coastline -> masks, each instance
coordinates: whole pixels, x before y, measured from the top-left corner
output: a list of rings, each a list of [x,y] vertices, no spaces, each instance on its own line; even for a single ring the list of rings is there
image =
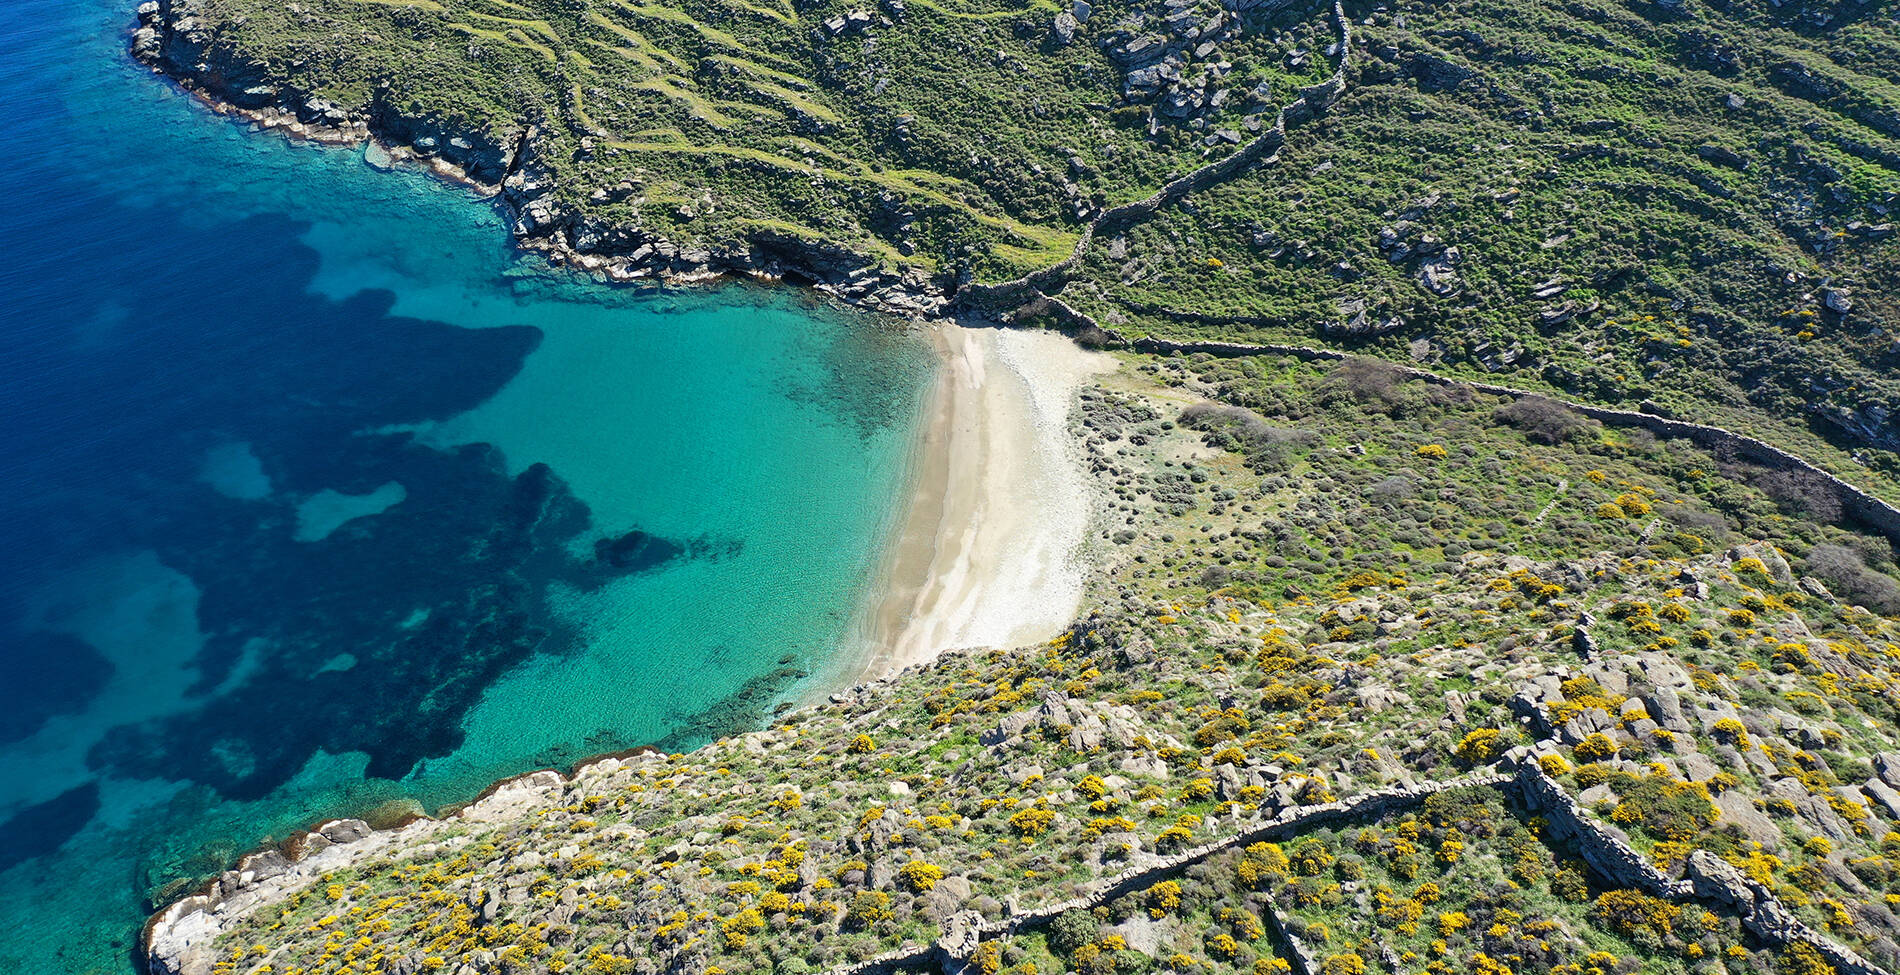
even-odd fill
[[[153,40],[134,37],[137,58],[214,114],[296,141],[342,149],[362,147],[365,164],[379,170],[413,167],[493,201],[507,216],[514,245],[605,283],[689,286],[731,276],[802,285],[841,304],[923,322],[942,357],[942,371],[926,405],[905,500],[849,641],[837,647],[836,663],[809,683],[815,697],[870,693],[948,651],[981,646],[1013,647],[1054,637],[1072,622],[1081,603],[1093,494],[1066,416],[1073,395],[1088,376],[1119,367],[1111,357],[1082,349],[1060,333],[955,325],[960,310],[940,284],[916,274],[853,268],[854,258],[808,241],[750,241],[728,250],[699,251],[660,241],[645,255],[581,253],[509,192],[508,180],[522,170],[529,131],[501,150],[500,166],[416,151],[387,129],[387,119],[306,111],[308,106],[240,105],[206,78],[176,69]],[[496,819],[556,796],[572,782],[665,758],[646,747],[582,758],[569,769],[539,769],[498,780],[468,801],[374,826],[358,818],[326,820],[241,856],[226,871],[148,916],[133,956],[150,972],[195,971],[209,960],[201,949],[223,927],[319,872],[362,861],[395,847],[443,837],[458,823]],[[141,33],[160,26],[155,13],[141,8]]]
[[[597,249],[575,237],[580,217],[555,203],[535,124],[524,122],[500,132],[476,132],[443,119],[411,117],[379,105],[349,109],[275,83],[236,88],[233,78],[262,79],[262,65],[231,61],[193,6],[149,0],[138,6],[138,25],[130,34],[130,56],[192,97],[211,112],[296,141],[337,148],[362,147],[365,164],[382,171],[412,166],[494,202],[505,217],[513,244],[520,250],[539,253],[554,267],[566,267],[608,284],[690,286],[732,277],[801,284],[845,305],[921,321],[942,320],[956,313],[954,287],[916,266],[885,267],[849,248],[787,232],[759,230],[739,240],[693,245],[674,241],[637,226],[615,228],[619,243]]]
[[[1080,605],[1088,561],[1085,544],[1094,508],[1093,490],[1068,427],[1068,409],[1075,391],[1091,376],[1117,367],[1106,354],[1084,350],[1061,334],[943,325],[931,334],[943,360],[915,448],[907,509],[894,530],[854,641],[863,653],[833,684],[874,680],[952,650],[986,646],[1013,647],[1052,638],[1072,621]]]
[[[858,657],[846,646],[838,669],[815,683],[821,698],[868,700],[907,673],[927,667],[944,653],[980,646],[1014,647],[1053,637],[1070,624],[1079,608],[1090,563],[1086,541],[1096,508],[1094,490],[1067,420],[1071,398],[1088,377],[1119,368],[1112,356],[1085,350],[1060,333],[941,325],[931,335],[944,361],[918,436],[907,501],[860,615]],[[211,941],[245,917],[328,871],[359,865],[399,849],[465,844],[461,825],[497,821],[554,803],[585,782],[671,760],[650,746],[587,757],[569,770],[540,769],[499,780],[466,803],[399,819],[379,829],[358,818],[326,820],[241,857],[230,869],[151,914],[142,930],[136,958],[153,975],[204,975],[212,970]],[[742,737],[770,738],[775,732],[757,729]]]

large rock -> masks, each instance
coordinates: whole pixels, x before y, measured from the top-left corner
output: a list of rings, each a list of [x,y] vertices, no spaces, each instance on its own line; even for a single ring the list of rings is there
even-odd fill
[[[1861,791],[1884,810],[1889,817],[1900,821],[1900,793],[1879,778],[1870,778],[1860,786]]]
[[[1073,42],[1079,25],[1076,17],[1068,11],[1063,11],[1056,14],[1053,20],[1050,36],[1052,42],[1058,46],[1067,46]]]
[[[1649,689],[1640,696],[1650,717],[1663,728],[1675,734],[1692,734],[1695,728],[1688,720],[1682,708],[1677,690],[1668,686],[1657,686]]]

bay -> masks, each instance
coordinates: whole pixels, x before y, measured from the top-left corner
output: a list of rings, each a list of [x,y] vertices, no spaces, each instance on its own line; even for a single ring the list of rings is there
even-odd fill
[[[24,973],[127,972],[145,909],[253,847],[326,817],[427,809],[468,799],[495,778],[651,742],[676,750],[767,720],[775,705],[812,693],[841,653],[900,502],[933,357],[921,336],[784,291],[738,286],[671,293],[604,287],[517,257],[491,204],[414,173],[377,173],[353,150],[296,146],[213,115],[124,56],[133,5],[115,0],[16,0],[0,9],[0,145],[8,162],[0,174],[0,517],[0,904],[0,969]]]

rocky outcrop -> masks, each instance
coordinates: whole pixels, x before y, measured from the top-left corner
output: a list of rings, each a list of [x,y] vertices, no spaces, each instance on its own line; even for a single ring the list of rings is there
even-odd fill
[[[1592,816],[1533,760],[1522,760],[1510,785],[1526,808],[1546,818],[1552,838],[1571,844],[1592,870],[1615,886],[1638,889],[1657,897],[1679,901],[1698,901],[1736,915],[1746,929],[1766,943],[1777,947],[1799,942],[1810,945],[1843,975],[1888,975],[1885,970],[1797,919],[1766,887],[1744,877],[1735,867],[1703,849],[1690,853],[1682,880],[1666,876],[1630,846],[1625,835]]]
[[[992,284],[967,284],[956,293],[957,301],[964,306],[993,313],[1048,299],[1049,293],[1059,291],[1090,250],[1096,238],[1114,236],[1196,192],[1215,186],[1274,156],[1284,144],[1288,127],[1308,121],[1331,106],[1345,92],[1352,59],[1352,25],[1338,2],[1334,2],[1334,18],[1340,34],[1337,68],[1328,80],[1303,89],[1299,96],[1281,108],[1274,124],[1237,151],[1169,182],[1148,197],[1102,211],[1084,230],[1067,259],[1014,280]]]
[[[1584,861],[1600,876],[1617,886],[1639,889],[1654,896],[1681,900],[1692,892],[1688,885],[1666,877],[1630,845],[1626,836],[1606,825],[1600,824],[1584,810],[1580,802],[1546,773],[1535,760],[1520,761],[1510,785],[1526,810],[1546,817],[1552,837],[1573,846]]]
[[[332,820],[287,841],[282,848],[254,852],[197,893],[167,906],[147,922],[143,937],[142,959],[152,975],[209,975],[218,959],[211,954],[211,942],[239,919],[310,884],[327,873],[399,852],[428,850],[438,844],[451,849],[470,840],[456,828],[471,823],[504,821],[558,796],[568,779],[554,771],[538,771],[496,784],[474,802],[441,819],[418,819],[394,830],[376,831],[359,819]],[[622,759],[606,759],[619,769]]]
[[[558,198],[546,154],[557,150],[533,119],[497,126],[422,112],[389,96],[387,86],[374,87],[364,103],[346,106],[299,90],[222,38],[201,0],[148,0],[138,8],[139,23],[131,43],[134,56],[203,99],[211,107],[297,139],[333,144],[369,144],[368,160],[383,167],[410,162],[497,199],[504,208],[519,246],[547,254],[553,263],[571,266],[613,282],[658,281],[682,285],[733,274],[807,284],[846,303],[912,318],[934,318],[949,309],[947,287],[919,268],[883,268],[863,254],[832,242],[772,229],[757,229],[738,239],[705,246],[682,245],[643,228],[608,222]]]

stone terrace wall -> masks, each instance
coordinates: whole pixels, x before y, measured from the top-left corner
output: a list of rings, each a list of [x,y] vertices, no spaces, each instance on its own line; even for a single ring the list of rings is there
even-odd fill
[[[1511,780],[1509,773],[1486,769],[1450,780],[1374,791],[1336,802],[1281,809],[1272,819],[1255,821],[1234,835],[1136,865],[1117,874],[1090,882],[1079,896],[992,921],[968,911],[953,918],[943,936],[930,946],[892,951],[860,963],[829,969],[824,975],[871,975],[937,965],[946,973],[961,972],[967,965],[970,954],[982,940],[1009,936],[1041,928],[1066,911],[1092,909],[1129,894],[1140,892],[1215,854],[1257,842],[1275,839],[1321,824],[1374,816],[1414,806],[1433,794],[1466,787],[1496,788]]]
[[[1340,37],[1340,59],[1334,73],[1325,81],[1302,89],[1300,96],[1281,108],[1272,127],[1236,152],[1168,182],[1148,197],[1107,209],[1086,226],[1067,259],[1014,280],[990,284],[970,283],[958,291],[957,300],[964,305],[992,311],[1015,308],[1035,301],[1064,284],[1091,247],[1095,237],[1120,232],[1147,219],[1190,194],[1208,189],[1275,155],[1284,144],[1287,129],[1315,117],[1336,102],[1345,91],[1352,58],[1352,27],[1339,0],[1334,1],[1333,12]]]
[[[1789,452],[1753,437],[1711,425],[1682,421],[1647,413],[1566,400],[1540,392],[1478,381],[1447,377],[1418,368],[1387,362],[1392,368],[1412,378],[1442,386],[1462,386],[1490,394],[1517,397],[1542,397],[1610,426],[1643,428],[1660,436],[1686,439],[1706,449],[1731,451],[1737,456],[1773,469],[1807,473],[1827,485],[1848,515],[1900,545],[1900,508]],[[1129,343],[1136,351],[1158,354],[1207,354],[1219,357],[1282,356],[1307,361],[1339,361],[1356,357],[1338,350],[1295,345],[1212,342],[1182,342],[1145,337]]]
[[[1546,820],[1552,838],[1572,845],[1593,871],[1614,886],[1635,889],[1666,900],[1703,903],[1737,915],[1746,929],[1773,947],[1802,942],[1813,947],[1843,975],[1891,975],[1885,970],[1800,921],[1766,888],[1747,880],[1731,865],[1700,849],[1691,856],[1685,878],[1677,881],[1662,873],[1628,843],[1627,837],[1593,817],[1525,751],[1489,768],[1449,781],[1375,791],[1332,803],[1283,809],[1274,818],[1253,823],[1235,835],[1132,867],[1120,873],[1091,882],[1080,896],[991,921],[969,911],[952,917],[934,945],[901,948],[860,963],[828,970],[824,975],[882,975],[903,970],[939,969],[947,975],[968,975],[971,956],[982,941],[1040,929],[1067,911],[1092,909],[1150,887],[1213,855],[1257,842],[1280,839],[1318,825],[1376,816],[1417,805],[1432,794],[1465,787],[1496,788]],[[1316,955],[1288,930],[1276,904],[1269,899],[1268,922],[1298,975],[1316,975]]]
[[[1506,781],[1526,808],[1545,817],[1553,838],[1570,841],[1590,867],[1616,886],[1638,889],[1665,900],[1702,902],[1736,914],[1745,928],[1769,945],[1780,947],[1799,942],[1812,946],[1842,975],[1890,975],[1883,969],[1800,921],[1766,887],[1746,879],[1734,866],[1701,849],[1691,854],[1684,880],[1671,880],[1628,844],[1627,837],[1593,817],[1531,757],[1518,762],[1518,774]]]

